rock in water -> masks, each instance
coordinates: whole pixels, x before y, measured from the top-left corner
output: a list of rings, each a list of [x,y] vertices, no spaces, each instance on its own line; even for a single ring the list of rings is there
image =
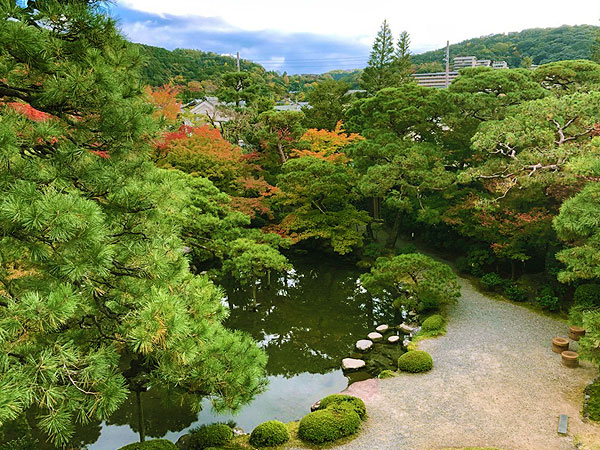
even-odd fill
[[[389,330],[389,326],[387,324],[383,324],[376,327],[376,331],[383,334]]]
[[[382,334],[381,334],[377,332],[370,332],[367,337],[372,341],[374,342],[378,342],[382,340],[383,338]]]
[[[399,327],[399,329],[403,332],[407,334],[411,333],[417,328],[406,324],[407,323],[402,323]]]
[[[365,352],[371,350],[373,346],[373,342],[367,339],[363,339],[356,342],[356,348],[358,351]]]
[[[359,359],[349,358],[344,358],[342,361],[342,367],[344,371],[349,371],[358,370],[365,367],[366,365],[365,361]]]
[[[388,337],[387,341],[391,344],[396,344],[400,341],[400,337],[396,335],[391,335],[393,336]]]

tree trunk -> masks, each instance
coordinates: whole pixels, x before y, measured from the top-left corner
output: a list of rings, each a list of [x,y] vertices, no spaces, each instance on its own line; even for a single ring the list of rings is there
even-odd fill
[[[277,147],[281,162],[282,166],[287,160],[286,156],[283,150],[283,146],[281,144],[277,144]]]
[[[380,218],[380,198],[377,197],[373,197],[372,199],[373,211],[373,217],[375,220],[379,220]]]
[[[144,442],[145,440],[145,426],[144,419],[142,402],[141,397],[141,392],[138,390],[136,390],[136,395],[138,414],[138,418],[139,434],[140,442]]]
[[[402,218],[401,213],[397,213],[394,223],[386,244],[386,247],[390,249],[394,249],[396,244],[397,239],[398,237],[401,224],[401,220]]]
[[[515,262],[512,258],[510,261],[511,267],[511,280],[514,280],[515,278],[516,271]]]

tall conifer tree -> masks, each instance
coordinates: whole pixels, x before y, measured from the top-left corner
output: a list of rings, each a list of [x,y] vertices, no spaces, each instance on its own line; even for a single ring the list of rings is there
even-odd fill
[[[398,40],[396,50],[394,57],[394,62],[393,66],[396,80],[399,85],[413,80],[411,75],[413,70],[410,49],[410,37],[407,31],[402,31]]]
[[[361,85],[368,93],[372,94],[386,87],[391,87],[395,84],[394,77],[394,39],[390,28],[386,20],[384,20],[374,42],[367,67],[364,69],[361,80]]]
[[[32,410],[36,426],[59,446],[67,445],[76,424],[107,418],[124,401],[130,391],[140,392],[158,384],[188,399],[197,410],[209,394],[217,408],[231,409],[249,400],[264,387],[265,355],[247,335],[226,330],[221,323],[228,311],[221,305],[222,292],[205,277],[191,275],[180,238],[182,217],[190,208],[191,187],[185,174],[156,168],[148,157],[154,126],[151,107],[144,100],[137,70],[141,59],[136,50],[121,38],[112,20],[104,15],[98,3],[81,0],[30,0],[24,9],[16,0],[1,0],[0,5],[0,426]]]

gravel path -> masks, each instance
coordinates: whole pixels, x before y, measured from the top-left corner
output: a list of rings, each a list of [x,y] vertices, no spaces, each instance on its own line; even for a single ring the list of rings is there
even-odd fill
[[[519,450],[563,450],[579,448],[599,448],[589,443],[600,443],[600,426],[582,422],[580,414],[583,388],[595,377],[598,371],[586,362],[578,370],[562,367],[560,356],[551,351],[551,339],[555,336],[566,336],[566,324],[535,313],[514,304],[490,299],[475,290],[469,281],[461,279],[462,297],[450,310],[447,335],[419,343],[419,348],[430,352],[434,360],[434,370],[425,374],[403,374],[391,379],[372,381],[365,385],[364,399],[367,403],[369,418],[359,436],[349,443],[337,448],[352,450],[404,450],[436,449],[448,447],[485,446]],[[569,414],[569,435],[565,437],[556,433],[559,414]],[[578,448],[575,444],[582,441],[588,443]],[[360,396],[360,387],[355,385],[354,390]]]

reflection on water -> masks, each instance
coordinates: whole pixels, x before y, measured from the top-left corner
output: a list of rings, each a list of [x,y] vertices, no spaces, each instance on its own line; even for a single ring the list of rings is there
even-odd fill
[[[311,404],[326,395],[344,390],[348,382],[340,370],[341,359],[352,353],[355,342],[372,330],[374,324],[389,318],[367,295],[358,281],[359,272],[352,266],[341,265],[338,261],[295,260],[293,270],[281,276],[272,276],[270,285],[265,281],[258,287],[257,298],[260,304],[258,311],[253,311],[249,294],[226,279],[221,282],[228,293],[224,301],[232,311],[225,325],[231,328],[247,331],[265,349],[269,357],[267,368],[270,383],[267,390],[234,416],[213,413],[207,400],[205,409],[196,416],[183,405],[170,402],[167,394],[155,388],[143,395],[146,435],[153,437],[165,437],[174,441],[188,429],[201,424],[232,419],[247,432],[264,420],[277,419],[285,422],[298,419],[308,412]],[[100,438],[87,448],[91,450],[114,449],[138,439],[137,411],[132,397],[102,428]]]

